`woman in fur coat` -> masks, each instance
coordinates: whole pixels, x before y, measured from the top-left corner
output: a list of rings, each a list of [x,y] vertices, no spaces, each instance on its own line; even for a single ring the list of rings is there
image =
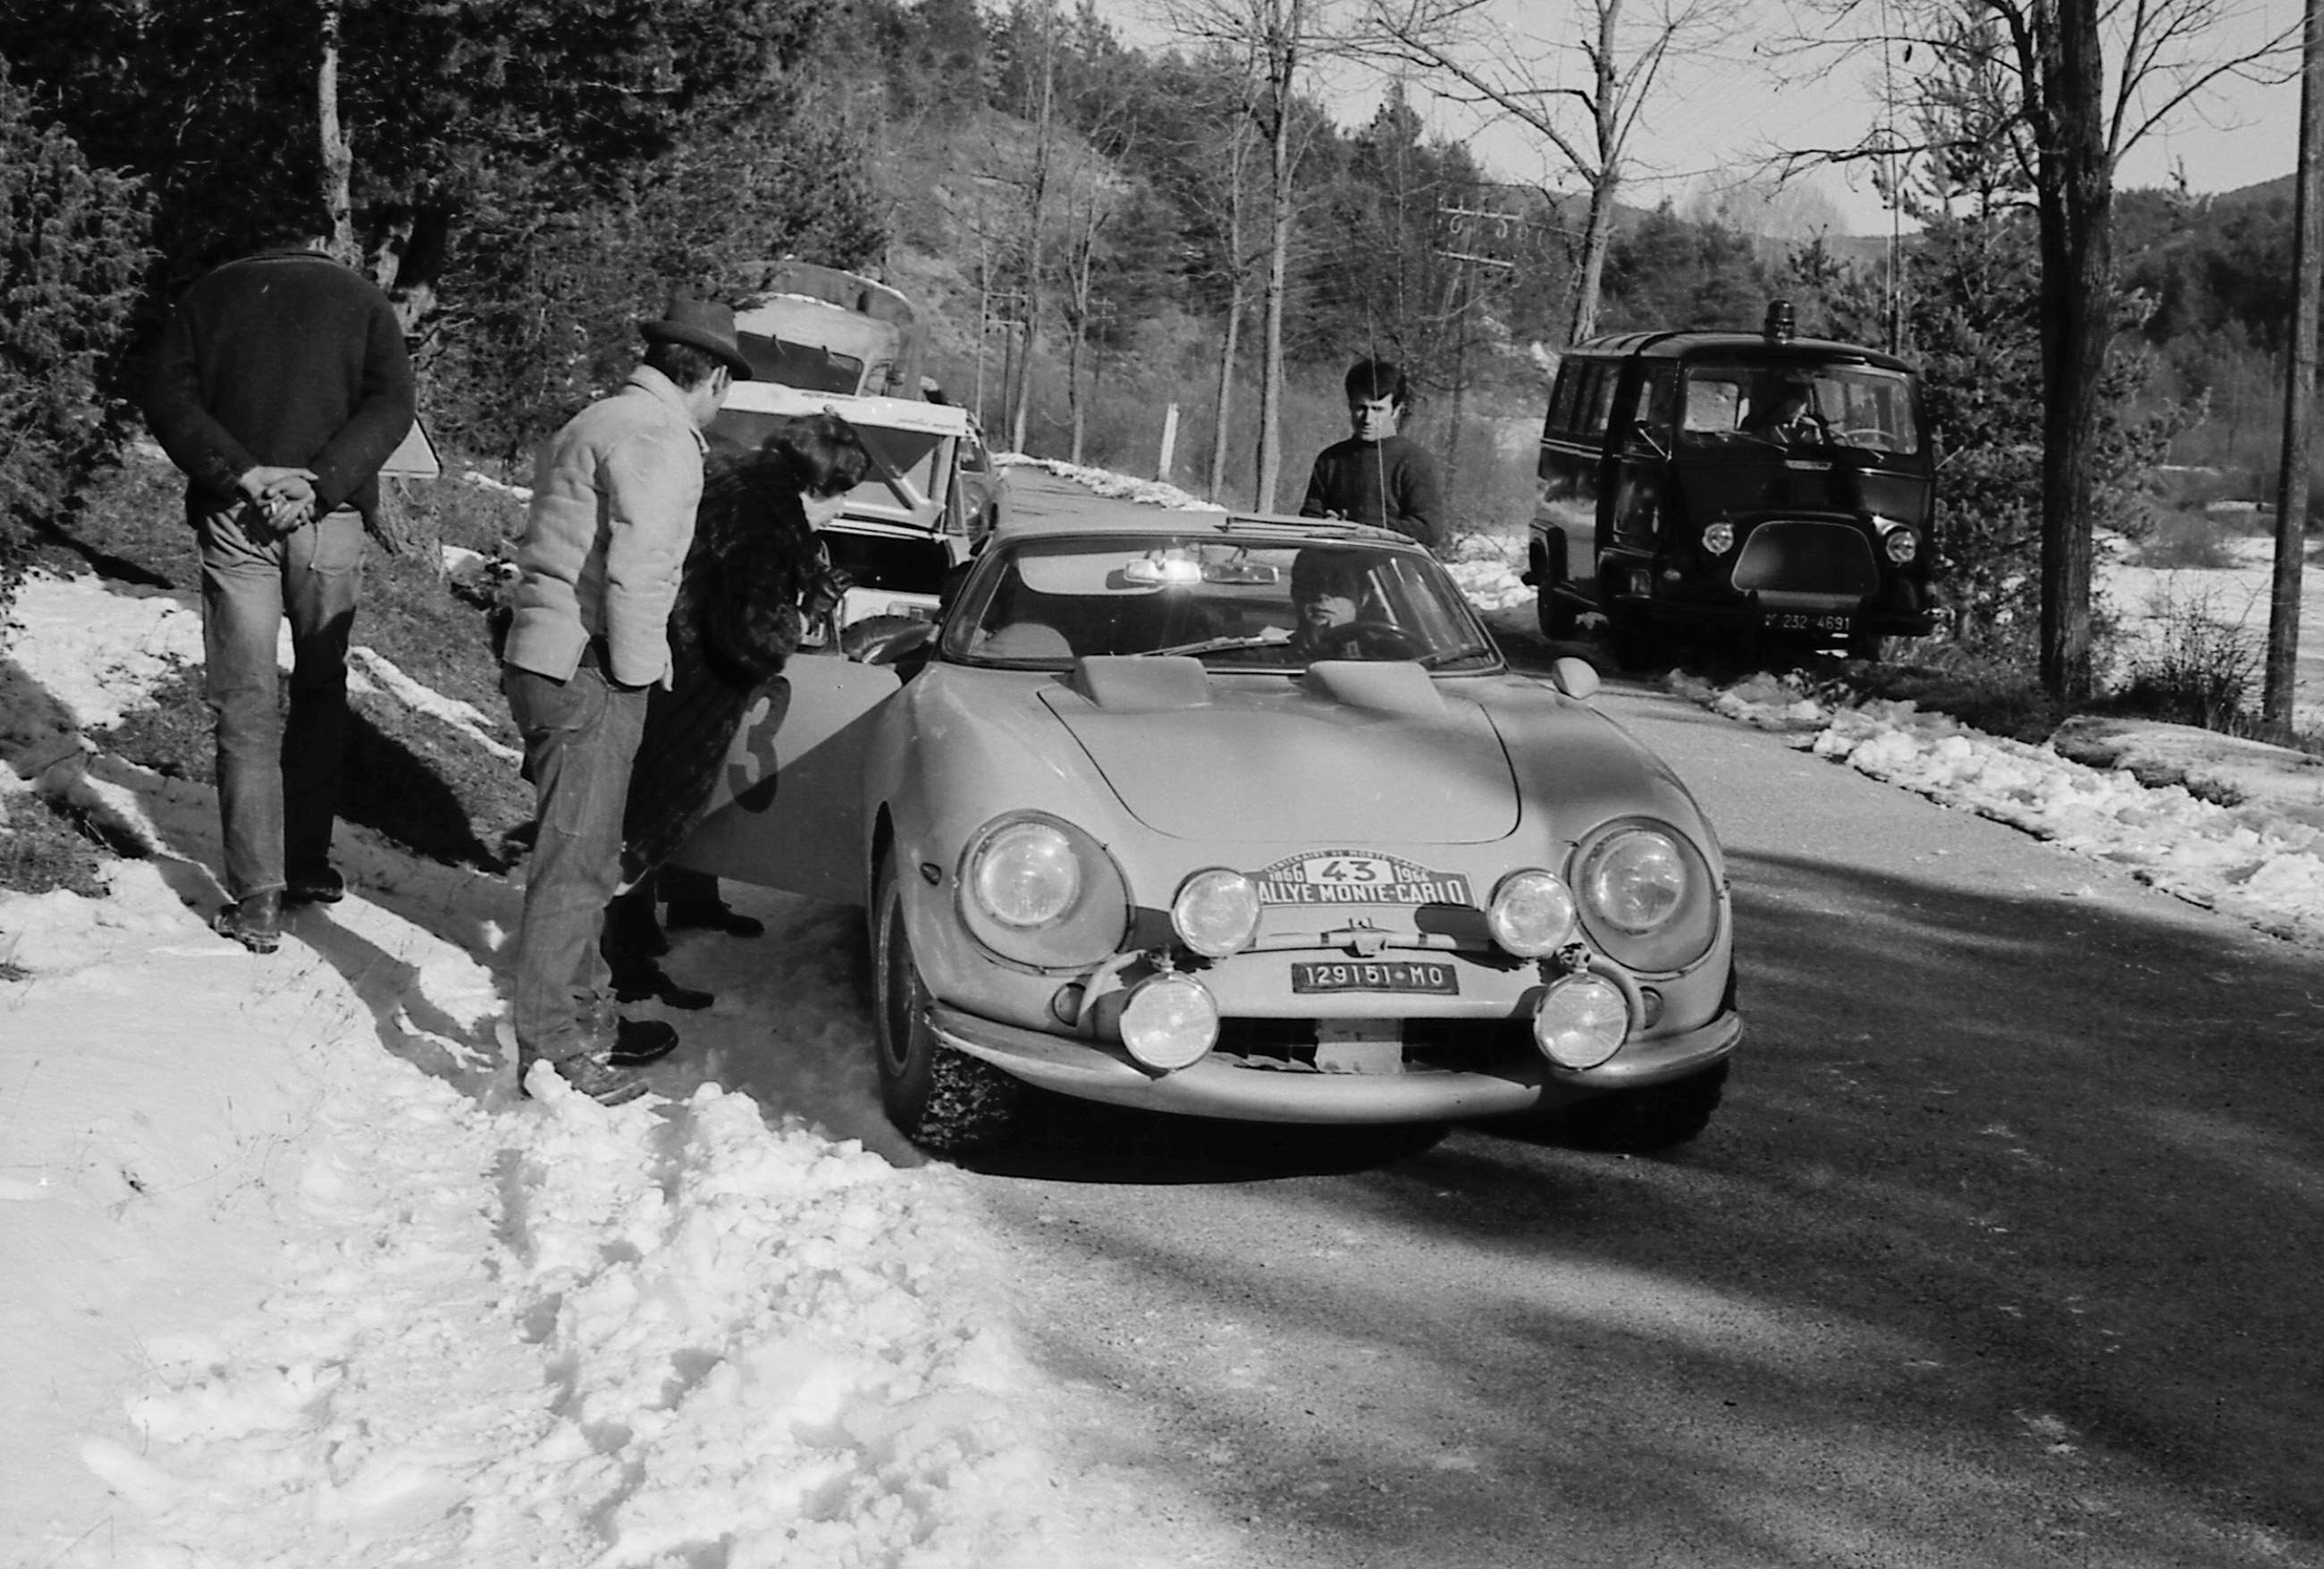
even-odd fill
[[[712,457],[669,629],[671,684],[653,691],[632,777],[624,821],[624,872],[635,883],[610,909],[603,945],[620,1001],[655,997],[678,1007],[706,1007],[712,996],[674,983],[655,960],[668,948],[654,914],[658,867],[699,823],[735,733],[756,695],[783,667],[808,625],[830,611],[846,585],[828,564],[814,528],[837,514],[841,500],[870,469],[870,458],[845,421],[827,412],[792,422],[748,456]],[[671,871],[671,883],[685,876],[691,887],[664,887],[675,916],[688,903],[721,909],[713,877]]]

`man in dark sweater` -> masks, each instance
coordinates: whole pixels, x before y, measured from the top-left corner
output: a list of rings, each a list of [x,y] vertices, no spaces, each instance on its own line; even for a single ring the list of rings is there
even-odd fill
[[[215,268],[185,293],[165,330],[143,406],[150,429],[188,478],[187,514],[198,535],[202,573],[207,700],[214,714],[227,906],[217,928],[258,954],[276,949],[284,903],[337,901],[345,883],[329,861],[338,775],[346,727],[346,666],[367,531],[379,512],[378,472],[414,420],[414,383],[400,326],[387,297],[363,275],[293,236],[327,232],[324,214],[300,208],[275,226],[278,245]],[[287,614],[294,654],[287,722],[279,710],[276,643]]]
[[[1336,518],[1394,529],[1435,550],[1442,543],[1442,491],[1432,457],[1397,432],[1409,407],[1409,385],[1402,371],[1393,363],[1368,358],[1354,365],[1344,378],[1352,436],[1325,448],[1315,460],[1300,515]]]

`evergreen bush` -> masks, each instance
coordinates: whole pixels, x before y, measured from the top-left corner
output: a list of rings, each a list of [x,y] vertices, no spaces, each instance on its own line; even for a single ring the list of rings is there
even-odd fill
[[[5,603],[36,532],[61,514],[118,444],[115,406],[104,391],[124,350],[149,257],[144,194],[138,182],[89,166],[70,136],[37,118],[31,97],[14,84],[0,60],[0,603]]]

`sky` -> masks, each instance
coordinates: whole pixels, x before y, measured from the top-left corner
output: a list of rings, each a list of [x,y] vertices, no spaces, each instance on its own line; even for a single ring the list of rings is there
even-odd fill
[[[1829,54],[1796,55],[1766,46],[1766,31],[1709,60],[1674,63],[1638,133],[1632,200],[1649,207],[1667,197],[1681,208],[1721,182],[1721,172],[1781,148],[1849,144],[1880,119],[1879,61],[1839,61]],[[2300,91],[2295,80],[2269,86],[2234,82],[2173,115],[2168,131],[2143,142],[2124,162],[2119,183],[2126,188],[2166,185],[2182,165],[2190,190],[2217,193],[2289,174],[2296,163]],[[1426,94],[1406,88],[1441,134],[1468,140],[1489,172],[1499,178],[1569,189],[1561,164],[1545,157],[1539,138],[1512,126],[1485,125],[1473,112],[1452,105],[1429,107]],[[1846,233],[1886,234],[1891,217],[1866,177],[1832,168],[1812,176],[1813,188],[1831,202]],[[2210,36],[2246,50],[2300,22],[2299,0],[2219,0],[2220,19]],[[1132,43],[1155,44],[1169,39],[1162,0],[1097,0],[1098,7]],[[1549,0],[1485,0],[1486,12],[1536,43],[1556,36],[1547,19],[1572,14]],[[1336,70],[1326,78],[1343,124],[1361,124],[1379,102],[1382,78],[1357,70]],[[1780,13],[1812,14],[1803,6],[1748,5],[1744,9],[1764,31]],[[1572,69],[1577,56],[1542,46],[1541,55]]]
[[[682,1019],[686,1048],[648,1072],[657,1094],[608,1110],[540,1072],[530,1101],[511,1084],[504,959],[521,895],[512,880],[414,859],[359,828],[340,829],[347,900],[293,913],[279,953],[254,956],[206,928],[218,902],[216,802],[209,789],[102,758],[52,780],[147,855],[108,863],[106,897],[0,893],[0,1538],[14,1564],[276,1569],[426,1563],[484,1569],[622,1569],[715,1561],[735,1569],[1025,1569],[1099,1562],[1126,1569],[1263,1569],[1239,1520],[1102,1456],[1140,1418],[1116,1396],[1038,1366],[1011,1324],[1010,1246],[976,1204],[976,1177],[917,1156],[880,1116],[857,976],[858,912],[729,884],[734,902],[770,922],[762,941],[679,933],[670,970],[719,1001]],[[1798,686],[1763,677],[1725,689],[1679,681],[1683,695],[1869,776],[2112,863],[2226,918],[2324,949],[2324,802],[2291,794],[2225,744],[2212,769],[2247,799],[2226,808],[1890,704],[1835,710]],[[198,612],[180,595],[36,575],[23,585],[0,650],[90,729],[132,710],[179,663],[199,662]],[[1452,569],[1490,620],[1529,617],[1512,540],[1471,538]],[[355,678],[443,723],[445,745],[475,744],[472,713],[362,651]],[[1073,470],[1109,494],[1182,502],[1154,485]],[[29,809],[32,785],[0,767],[0,817]],[[2324,585],[2307,634],[2324,637]]]

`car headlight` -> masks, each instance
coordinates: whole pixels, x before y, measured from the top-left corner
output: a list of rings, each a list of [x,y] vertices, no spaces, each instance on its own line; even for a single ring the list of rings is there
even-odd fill
[[[1900,566],[1910,564],[1916,558],[1918,551],[1918,540],[1914,531],[1906,527],[1898,527],[1888,533],[1885,540],[1886,553],[1892,563]]]
[[[1122,1042],[1133,1058],[1142,1065],[1165,1074],[1185,1067],[1207,1054],[1219,1038],[1218,1005],[1206,987],[1186,975],[1173,972],[1152,976],[1136,987],[1123,1007],[1119,1024]]]
[[[1494,891],[1488,910],[1488,925],[1496,941],[1509,953],[1523,957],[1536,957],[1551,953],[1564,942],[1575,925],[1575,907],[1570,891],[1552,872],[1527,868],[1505,875]]]
[[[1005,825],[985,837],[972,853],[969,864],[969,887],[984,909],[1003,924],[1019,928],[1049,925],[1071,908],[1081,891],[1081,870],[1070,840],[1059,826],[1039,820],[1026,820]]]
[[[1735,531],[1732,522],[1721,520],[1708,524],[1702,531],[1702,543],[1705,551],[1715,557],[1723,556],[1733,549],[1735,542]]]
[[[1038,813],[1014,813],[994,819],[972,836],[961,863],[959,910],[964,925],[982,944],[1003,958],[1042,968],[1071,967],[1096,963],[1118,949],[1129,926],[1127,885],[1111,858],[1092,836],[1067,822]]]
[[[1600,953],[1636,972],[1671,973],[1691,964],[1708,952],[1719,931],[1720,897],[1708,861],[1689,838],[1665,825],[1633,819],[1609,825],[1583,843],[1576,855],[1572,883],[1578,900],[1580,922]]]
[[[1567,976],[1552,985],[1544,996],[1534,1020],[1533,1031],[1536,1046],[1552,1063],[1572,1069],[1593,1068],[1611,1057],[1626,1039],[1630,1020],[1627,1001],[1620,988],[1603,976],[1582,972]]]
[[[1243,873],[1224,868],[1213,868],[1194,872],[1183,882],[1171,906],[1172,925],[1182,942],[1194,952],[1207,957],[1223,957],[1247,947],[1256,934],[1261,906],[1256,885]]]

